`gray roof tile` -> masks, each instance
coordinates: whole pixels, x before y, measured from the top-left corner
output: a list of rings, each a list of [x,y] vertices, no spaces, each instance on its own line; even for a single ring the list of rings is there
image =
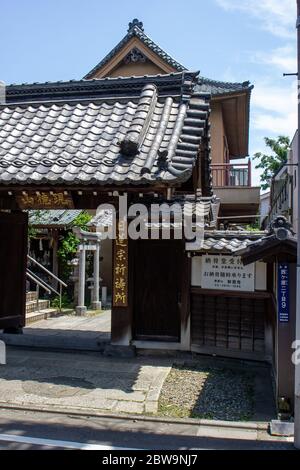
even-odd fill
[[[237,251],[243,249],[247,247],[253,243],[261,239],[265,236],[265,232],[232,231],[219,231],[207,231],[205,234],[205,238],[203,247],[200,251],[207,253],[211,252],[216,253],[231,253],[233,254]]]
[[[199,104],[205,107],[209,101],[206,95],[197,94],[197,100],[193,96],[197,74],[186,72],[170,75],[79,82],[8,87],[6,106],[0,106],[0,184],[83,184],[147,184],[162,180],[173,183],[187,180],[195,164],[202,136],[206,134],[209,107],[200,114],[195,113]],[[161,149],[167,149],[168,153],[165,161],[159,156]]]
[[[243,91],[251,91],[253,87],[249,81],[244,82],[240,83],[225,82],[213,80],[204,77],[200,77],[198,81],[198,85],[196,86],[195,90],[203,93],[209,93],[213,96],[236,93]]]
[[[32,210],[28,212],[29,218],[29,224],[35,227],[62,227],[62,228],[71,226],[75,219],[84,211],[80,210]]]

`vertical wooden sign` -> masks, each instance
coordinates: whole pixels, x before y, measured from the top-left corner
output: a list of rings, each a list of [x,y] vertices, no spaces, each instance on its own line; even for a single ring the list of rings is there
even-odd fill
[[[114,252],[113,275],[113,307],[128,307],[128,239],[124,237],[124,228],[121,221],[119,222],[117,228],[117,235],[114,246]]]

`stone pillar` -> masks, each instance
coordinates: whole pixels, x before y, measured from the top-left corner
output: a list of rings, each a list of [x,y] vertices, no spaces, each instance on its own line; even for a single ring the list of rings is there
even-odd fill
[[[101,309],[101,303],[99,299],[100,277],[100,243],[98,240],[96,243],[96,249],[94,252],[94,271],[93,275],[94,279],[93,294],[92,309],[96,310]]]
[[[76,308],[76,314],[79,315],[83,315],[86,313],[85,298],[85,287],[86,255],[86,248],[83,240],[80,248],[79,255],[79,270],[78,291],[78,304]]]
[[[52,234],[53,240],[53,244],[52,251],[53,249],[52,270],[53,274],[57,277],[58,277],[58,258],[57,254],[58,248],[58,232],[57,230],[53,230]],[[58,281],[54,279],[53,278],[52,283],[53,288],[57,290],[58,288]]]

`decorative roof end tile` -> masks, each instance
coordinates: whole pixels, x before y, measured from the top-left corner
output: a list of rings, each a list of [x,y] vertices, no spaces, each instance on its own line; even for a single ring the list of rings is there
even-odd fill
[[[128,32],[129,32],[136,27],[140,29],[142,31],[144,31],[143,22],[140,21],[136,18],[134,18],[130,23],[129,21],[128,28]]]

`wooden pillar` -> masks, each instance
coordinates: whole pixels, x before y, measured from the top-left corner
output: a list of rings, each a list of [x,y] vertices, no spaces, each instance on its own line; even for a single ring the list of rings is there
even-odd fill
[[[294,391],[295,367],[292,361],[292,355],[294,351],[291,346],[295,340],[296,305],[296,263],[288,263],[289,269],[289,317],[288,321],[282,321],[277,314],[277,345],[276,349],[277,363],[277,399],[284,397],[289,400],[293,410],[294,404]],[[277,306],[280,301],[277,297]]]
[[[52,253],[52,271],[55,276],[58,277],[58,259],[57,255],[58,247],[58,230],[54,229],[52,233],[53,242]],[[53,279],[53,286],[56,291],[58,287],[58,283],[57,280]]]
[[[3,329],[5,333],[13,333],[17,334],[22,332],[22,328],[25,324],[26,290],[26,276],[28,243],[28,214],[19,211],[8,213],[0,212],[0,315],[0,329]]]
[[[191,329],[190,306],[190,301],[191,279],[191,259],[185,252],[182,257],[182,265],[181,269],[182,271],[182,275],[181,290],[182,288],[180,305],[181,311],[181,340],[180,338],[181,346],[181,350],[190,351],[191,347]]]
[[[120,232],[118,229],[116,240],[113,241],[113,281],[112,304],[111,342],[111,344],[115,346],[130,346],[132,335],[132,311],[130,302],[131,300],[129,293],[129,285],[131,280],[129,274],[129,256],[132,256],[129,250],[129,246],[128,239],[120,239]]]

